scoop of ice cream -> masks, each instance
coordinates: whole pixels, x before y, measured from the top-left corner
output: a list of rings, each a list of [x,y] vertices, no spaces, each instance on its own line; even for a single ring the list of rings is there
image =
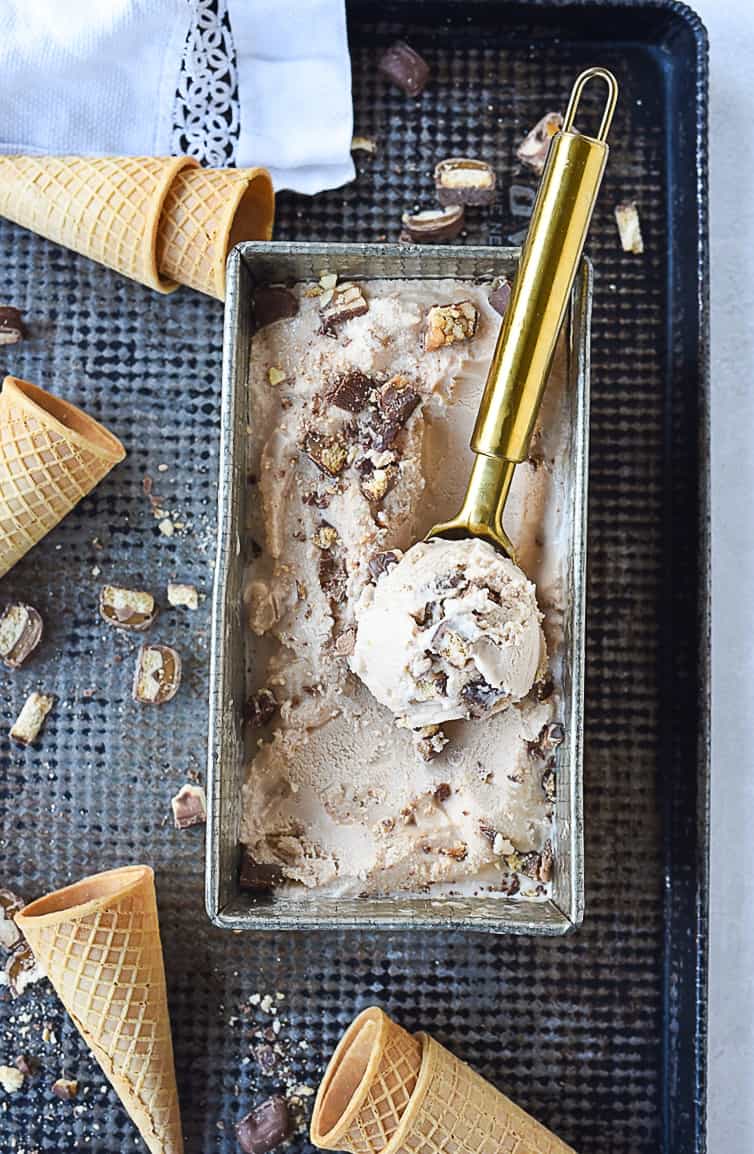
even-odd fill
[[[357,636],[350,664],[378,701],[388,707],[401,723],[415,729],[456,719],[489,717],[525,697],[545,664],[546,652],[535,588],[518,567],[485,542],[475,539],[452,541],[439,539],[415,544],[364,591],[356,608]]]

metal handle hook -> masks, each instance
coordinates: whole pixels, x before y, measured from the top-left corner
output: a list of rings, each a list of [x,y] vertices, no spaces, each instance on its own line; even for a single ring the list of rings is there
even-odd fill
[[[576,80],[571,93],[563,122],[562,131],[567,132],[572,131],[573,124],[584,88],[593,79],[602,79],[607,87],[607,100],[596,139],[601,142],[605,141],[610,128],[618,98],[618,83],[611,71],[601,67],[593,67],[582,72]]]

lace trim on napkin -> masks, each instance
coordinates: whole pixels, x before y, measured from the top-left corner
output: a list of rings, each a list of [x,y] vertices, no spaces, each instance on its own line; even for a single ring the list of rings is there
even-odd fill
[[[188,154],[207,167],[224,167],[234,165],[239,131],[238,85],[235,50],[229,18],[227,0],[190,0],[193,17],[185,47],[174,107],[174,124],[172,136],[173,155]]]

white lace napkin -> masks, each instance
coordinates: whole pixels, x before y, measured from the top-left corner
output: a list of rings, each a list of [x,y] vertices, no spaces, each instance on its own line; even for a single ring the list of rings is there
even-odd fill
[[[238,165],[256,164],[270,167],[276,187],[311,193],[340,185],[355,176],[350,154],[352,123],[349,62],[344,0],[0,0],[0,153],[167,155],[176,150],[175,140],[190,138],[194,152],[203,134],[215,141],[227,130],[232,153],[232,133],[224,113],[233,101],[226,74],[237,80],[238,100],[229,121],[239,128],[234,159]],[[224,52],[229,40],[218,31],[227,12],[236,53],[235,73]],[[176,96],[179,89],[191,92],[190,108]],[[215,148],[210,163],[218,163]]]

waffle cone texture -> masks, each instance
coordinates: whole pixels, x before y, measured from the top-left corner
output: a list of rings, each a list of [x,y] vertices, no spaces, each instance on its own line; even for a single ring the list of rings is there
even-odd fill
[[[121,442],[103,426],[71,404],[28,382],[9,376],[4,379],[0,396],[0,577],[64,517],[126,454]]]
[[[59,243],[163,294],[184,284],[224,300],[227,248],[241,240],[269,240],[272,232],[274,197],[268,173],[264,169],[202,170],[194,159],[187,157],[0,156],[0,214],[54,242]]]
[[[414,1084],[387,1139],[370,1125],[369,1114],[379,1067],[371,1060],[375,1055],[360,1053],[358,1025],[365,1015],[360,1015],[349,1029],[332,1058],[317,1095],[311,1125],[311,1141],[319,1148],[350,1151],[354,1154],[575,1154],[574,1150],[425,1033],[411,1039],[420,1046],[420,1063]],[[340,1091],[337,1083],[338,1071],[343,1069],[344,1057],[354,1092],[348,1097],[349,1078],[342,1076]]]
[[[183,1146],[153,873],[147,866],[131,866],[99,874],[33,902],[18,915],[16,921],[72,1019],[106,1075],[152,1154],[182,1154]]]

